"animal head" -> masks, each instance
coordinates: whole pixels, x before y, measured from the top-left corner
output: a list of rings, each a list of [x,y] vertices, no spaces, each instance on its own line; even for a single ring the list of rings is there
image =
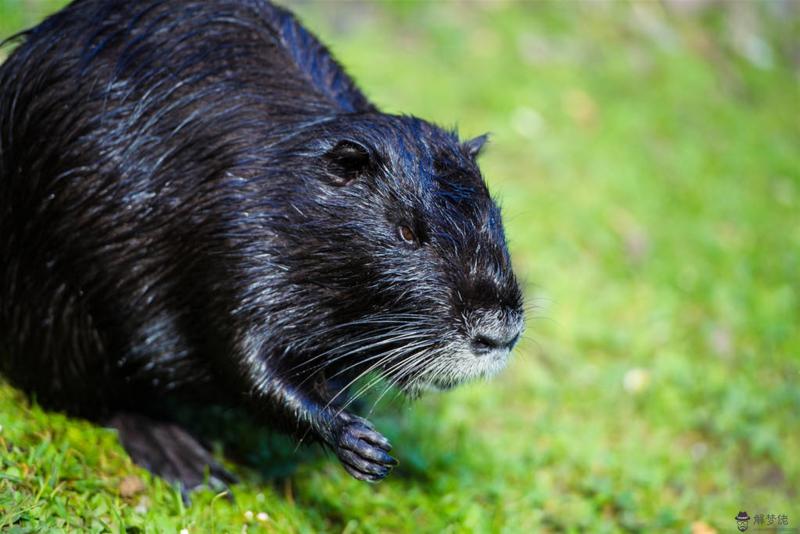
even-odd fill
[[[298,303],[313,302],[324,312],[306,319],[317,322],[316,327],[297,330],[291,351],[307,354],[310,368],[324,369],[327,375],[359,376],[375,370],[411,395],[425,389],[446,389],[471,379],[491,376],[503,368],[523,329],[523,296],[513,273],[498,205],[492,200],[476,161],[487,137],[483,136],[462,143],[456,135],[417,118],[377,114],[349,115],[315,127],[297,150],[284,190],[289,207],[284,221],[277,225],[287,280],[294,289]]]

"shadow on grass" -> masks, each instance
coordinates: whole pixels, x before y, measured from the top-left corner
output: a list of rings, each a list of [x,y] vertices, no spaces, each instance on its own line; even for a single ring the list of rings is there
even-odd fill
[[[280,489],[287,480],[295,476],[299,467],[304,464],[330,462],[338,465],[338,460],[332,452],[309,438],[305,438],[303,443],[299,444],[296,439],[284,433],[269,428],[241,409],[217,405],[207,406],[173,405],[171,409],[177,422],[183,426],[216,452],[221,452],[226,459],[251,471],[255,476],[255,483],[268,484]],[[435,425],[420,428],[392,406],[383,406],[370,418],[378,422],[377,427],[387,434],[395,445],[402,441],[402,463],[389,475],[394,479],[419,482],[430,482],[432,472],[440,473],[448,467],[455,467],[447,460],[451,455],[447,443],[452,439],[442,432],[436,432]],[[428,444],[425,455],[417,444],[422,434]],[[363,412],[363,407],[370,404],[366,402],[355,408],[354,412]],[[431,456],[431,451],[443,451],[439,458]]]
[[[323,456],[323,449],[317,445],[299,447],[291,437],[266,427],[241,409],[218,405],[202,406],[173,403],[169,408],[178,423],[183,426],[213,450],[223,453],[225,458],[256,473],[262,483],[275,483],[292,476],[300,464],[318,459]]]

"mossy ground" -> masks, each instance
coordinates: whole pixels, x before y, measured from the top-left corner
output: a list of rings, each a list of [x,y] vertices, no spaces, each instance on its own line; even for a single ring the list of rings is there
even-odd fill
[[[524,532],[543,531],[733,531],[737,512],[787,515],[789,526],[800,527],[800,115],[797,4],[733,2],[704,8],[704,3],[514,3],[497,1],[380,4],[304,3],[295,6],[309,26],[322,35],[371,97],[388,111],[412,113],[460,128],[466,136],[492,131],[492,143],[482,161],[489,184],[502,203],[514,259],[534,308],[525,339],[509,369],[497,379],[412,403],[381,406],[376,424],[393,442],[402,465],[382,484],[371,486],[352,480],[329,456],[306,453],[294,458],[292,445],[276,443],[283,455],[261,459],[262,470],[234,467],[243,482],[233,487],[234,502],[208,491],[195,494],[193,506],[185,508],[177,491],[131,464],[111,431],[40,409],[7,385],[0,386],[0,530],[19,532],[138,529],[145,532],[338,531]],[[0,36],[7,36],[58,7],[59,2],[0,0]],[[138,493],[130,490],[131,475],[145,482]]]

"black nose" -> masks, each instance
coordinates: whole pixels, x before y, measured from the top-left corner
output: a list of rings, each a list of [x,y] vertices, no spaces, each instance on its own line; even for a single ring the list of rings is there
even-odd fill
[[[517,342],[522,330],[522,324],[513,324],[500,327],[486,328],[486,327],[477,329],[472,338],[471,343],[474,354],[483,355],[511,350]]]

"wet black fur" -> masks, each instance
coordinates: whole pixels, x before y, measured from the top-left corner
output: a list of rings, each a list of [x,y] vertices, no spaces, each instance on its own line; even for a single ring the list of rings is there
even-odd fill
[[[447,387],[459,381],[457,350],[470,338],[483,310],[497,310],[505,324],[522,322],[521,295],[511,269],[498,209],[491,200],[474,159],[484,140],[461,143],[454,134],[417,118],[379,113],[321,44],[286,11],[260,0],[164,1],[79,0],[25,34],[0,71],[0,370],[45,406],[99,420],[122,410],[156,415],[165,396],[246,405],[264,421],[345,449],[342,426],[369,423],[332,408],[339,389],[372,367],[409,392],[424,381]],[[397,232],[405,224],[416,238],[406,243]],[[382,478],[377,468],[360,478]]]

